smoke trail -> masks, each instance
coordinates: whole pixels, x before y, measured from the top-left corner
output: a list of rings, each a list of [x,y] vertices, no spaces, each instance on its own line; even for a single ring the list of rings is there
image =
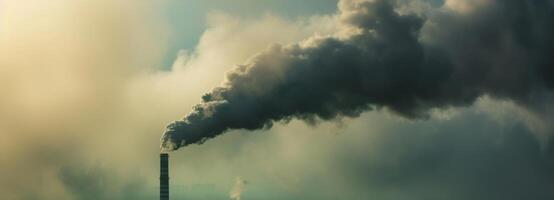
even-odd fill
[[[241,200],[242,198],[242,194],[245,188],[245,186],[247,183],[248,182],[240,177],[237,177],[235,183],[235,184],[232,189],[229,193],[229,197],[234,200]]]
[[[285,121],[295,118],[311,122],[318,120],[329,120],[342,117],[355,117],[367,110],[386,108],[406,118],[426,118],[430,108],[439,108],[470,105],[478,97],[486,94],[498,98],[506,98],[531,108],[546,94],[550,94],[554,85],[553,57],[549,55],[554,51],[554,7],[550,1],[542,0],[521,1],[517,0],[493,1],[477,4],[468,3],[461,9],[457,8],[464,3],[451,4],[448,0],[443,7],[435,7],[426,18],[408,14],[399,15],[395,10],[403,1],[367,0],[341,0],[339,4],[339,17],[344,28],[342,35],[329,37],[313,37],[303,42],[284,46],[275,45],[256,56],[250,62],[235,69],[228,74],[226,82],[203,96],[202,101],[182,120],[170,124],[162,138],[162,147],[170,151],[191,144],[200,144],[231,129],[241,129],[252,130],[271,127],[274,121]]]

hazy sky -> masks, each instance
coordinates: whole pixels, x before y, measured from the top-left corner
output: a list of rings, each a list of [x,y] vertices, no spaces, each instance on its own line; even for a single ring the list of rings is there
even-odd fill
[[[168,67],[174,61],[176,53],[175,52],[181,49],[194,49],[200,38],[207,27],[206,18],[210,13],[219,12],[223,12],[239,18],[247,18],[254,19],[260,16],[272,14],[284,19],[291,20],[309,17],[313,15],[331,14],[336,11],[337,0],[306,0],[302,1],[288,0],[282,0],[278,1],[272,0],[238,0],[234,1],[214,0],[169,0],[166,5],[165,15],[171,27],[170,41],[168,43],[169,54],[164,58],[163,66]]]
[[[226,80],[225,74],[241,65],[257,66],[259,55],[273,55],[276,45],[299,44],[299,49],[321,47],[320,38],[339,38],[333,43],[377,41],[375,45],[405,42],[371,38],[383,32],[352,29],[349,25],[369,26],[364,19],[382,16],[381,7],[365,10],[364,0],[343,0],[339,12],[336,0],[189,0],[177,1],[0,0],[0,199],[12,200],[89,199],[158,199],[160,139],[167,124],[185,117],[204,95]],[[342,114],[329,120],[296,117],[275,122],[270,130],[231,130],[200,145],[194,144],[170,153],[171,199],[264,199],[372,199],[381,200],[448,199],[459,200],[554,199],[554,152],[552,145],[554,106],[552,60],[545,55],[553,49],[553,25],[554,2],[550,0],[533,0],[519,5],[516,0],[420,0],[414,1],[394,0],[394,16],[411,16],[423,19],[415,41],[424,43],[427,56],[447,56],[460,73],[451,76],[457,80],[445,83],[443,87],[461,89],[445,91],[431,90],[444,95],[432,100],[422,99],[426,116],[412,118],[397,104],[382,104],[354,115]],[[402,54],[404,47],[380,50]],[[410,76],[400,70],[399,76],[387,76],[400,80]],[[494,66],[474,73],[478,66]],[[358,34],[372,37],[353,40]],[[476,86],[471,91],[460,86]],[[306,80],[316,76],[304,73]],[[384,18],[376,24],[391,22]],[[532,69],[542,73],[526,73]],[[260,79],[272,77],[262,74]]]

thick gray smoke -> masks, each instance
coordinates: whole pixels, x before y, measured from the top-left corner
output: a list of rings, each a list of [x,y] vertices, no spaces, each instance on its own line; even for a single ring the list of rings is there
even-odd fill
[[[284,46],[275,45],[253,58],[249,63],[236,68],[228,75],[226,83],[203,96],[202,101],[182,120],[169,125],[162,139],[162,147],[167,150],[174,150],[190,144],[200,144],[231,129],[241,129],[252,130],[271,127],[274,121],[287,121],[294,118],[312,122],[318,120],[328,120],[344,117],[355,117],[367,110],[386,108],[406,118],[426,118],[430,108],[440,108],[471,105],[478,96],[484,95],[511,100],[532,109],[546,96],[550,95],[554,85],[554,16],[554,4],[547,0],[492,0],[477,4],[473,1],[466,1],[460,10],[445,5],[432,8],[420,15],[400,14],[397,9],[403,6],[401,1],[384,1],[343,0],[339,2],[339,17],[344,28],[342,35],[329,37],[313,37],[301,43]]]

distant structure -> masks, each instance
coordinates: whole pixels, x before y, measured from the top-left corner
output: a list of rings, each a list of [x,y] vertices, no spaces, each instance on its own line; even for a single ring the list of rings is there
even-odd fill
[[[161,153],[160,156],[160,200],[169,200],[169,178],[168,165],[168,161],[169,157],[167,153]]]

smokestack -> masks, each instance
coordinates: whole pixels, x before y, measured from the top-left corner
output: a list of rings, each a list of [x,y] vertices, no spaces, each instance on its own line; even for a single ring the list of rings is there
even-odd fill
[[[168,162],[168,154],[166,153],[161,153],[160,156],[160,200],[169,200],[169,181]]]

